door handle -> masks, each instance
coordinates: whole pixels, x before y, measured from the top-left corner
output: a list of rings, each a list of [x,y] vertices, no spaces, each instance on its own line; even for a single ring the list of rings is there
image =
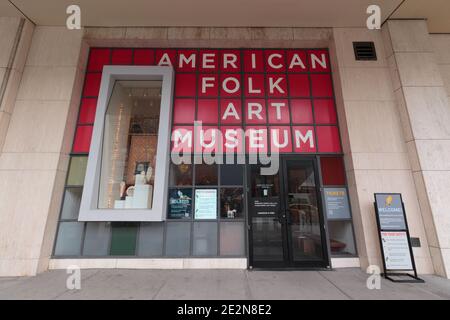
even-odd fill
[[[278,216],[272,220],[275,222],[280,222],[278,223],[283,224],[284,220],[285,222],[286,215],[281,215],[283,216]]]
[[[292,221],[290,211],[286,211],[286,214],[284,216],[286,219],[286,223],[289,225],[293,224],[292,223]]]

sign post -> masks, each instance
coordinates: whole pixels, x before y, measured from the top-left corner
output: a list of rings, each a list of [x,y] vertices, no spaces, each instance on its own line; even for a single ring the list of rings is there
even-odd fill
[[[407,283],[416,282],[425,282],[418,277],[414,259],[404,205],[401,194],[397,193],[374,193],[375,201],[374,203],[377,223],[384,270],[384,277],[390,281]],[[408,279],[395,279],[392,277],[408,277]]]

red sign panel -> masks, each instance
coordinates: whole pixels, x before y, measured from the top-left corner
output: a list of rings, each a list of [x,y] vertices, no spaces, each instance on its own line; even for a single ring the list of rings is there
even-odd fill
[[[83,111],[80,115],[80,123],[93,123],[90,102],[95,100],[98,94],[102,68],[106,65],[150,65],[173,66],[176,74],[175,79],[172,140],[172,150],[188,152],[213,151],[279,152],[286,153],[341,153],[341,144],[338,130],[329,57],[327,49],[165,49],[140,48],[136,49],[120,49],[96,48],[91,50],[84,93]],[[79,140],[88,142],[90,133],[82,128],[78,128]],[[86,153],[86,145],[76,142],[76,149]]]

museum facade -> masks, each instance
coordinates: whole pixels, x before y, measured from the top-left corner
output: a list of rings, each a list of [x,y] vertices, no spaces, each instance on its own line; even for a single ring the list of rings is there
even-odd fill
[[[425,20],[387,20],[380,30],[336,27],[326,28],[140,27],[86,27],[78,31],[56,26],[37,26],[23,18],[0,18],[2,84],[0,95],[0,276],[34,275],[43,271],[77,265],[83,268],[247,269],[260,268],[330,268],[383,266],[374,203],[374,193],[398,193],[402,196],[415,263],[419,274],[450,276],[449,160],[450,150],[450,34],[430,34]]]

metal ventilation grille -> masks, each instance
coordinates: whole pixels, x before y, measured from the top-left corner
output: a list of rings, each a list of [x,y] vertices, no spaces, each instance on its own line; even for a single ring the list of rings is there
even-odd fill
[[[355,59],[358,60],[374,61],[378,59],[377,58],[374,42],[353,42],[353,44],[355,55]]]

